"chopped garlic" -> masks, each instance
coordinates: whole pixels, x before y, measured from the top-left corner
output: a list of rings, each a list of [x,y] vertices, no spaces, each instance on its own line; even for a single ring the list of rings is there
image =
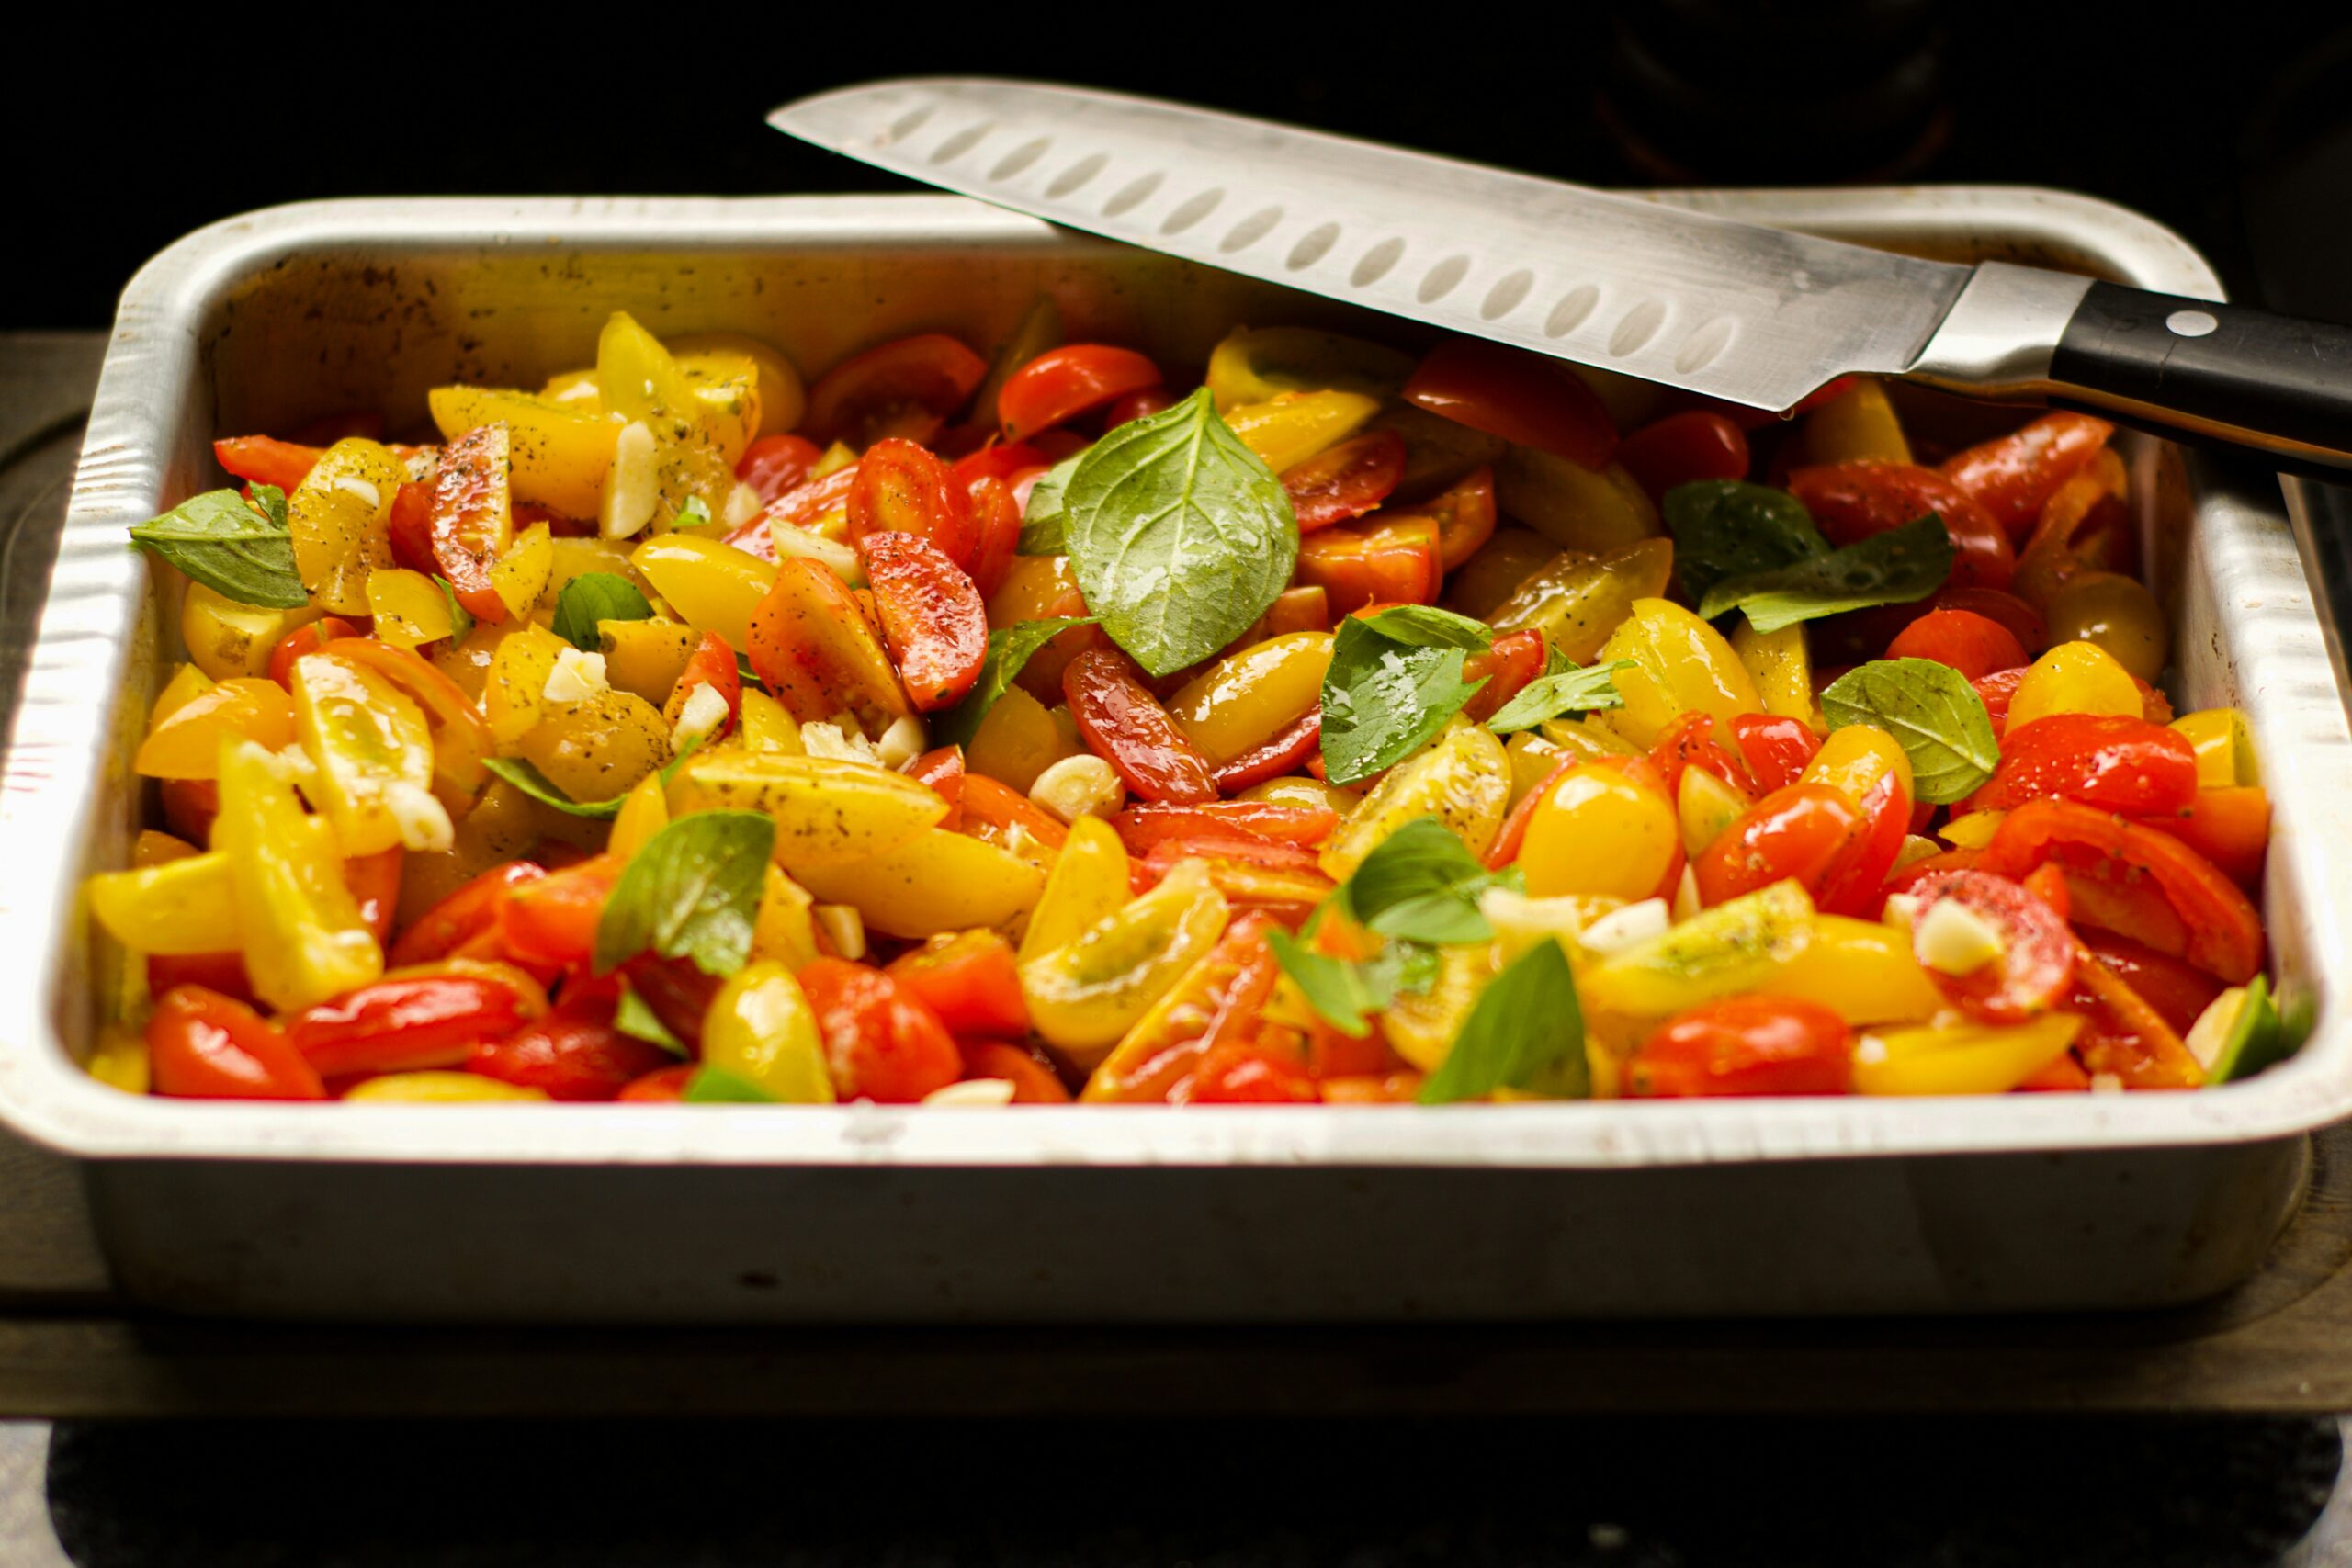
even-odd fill
[[[876,750],[882,765],[901,772],[928,749],[927,737],[922,719],[908,715],[895,721],[886,728],[876,743]]]
[[[651,429],[641,420],[628,424],[619,432],[600,508],[599,533],[606,539],[629,538],[651,523],[660,500],[659,445]]]
[[[1915,951],[1924,966],[1954,977],[1969,976],[1998,960],[2007,950],[2000,930],[1984,917],[1955,898],[1939,898],[1917,918],[1914,930]]]
[[[1066,823],[1074,823],[1082,816],[1110,817],[1125,805],[1125,788],[1115,770],[1107,761],[1091,753],[1083,753],[1057,761],[1036,776],[1028,794],[1035,804]]]
[[[1888,1057],[1888,1052],[1883,1041],[1875,1034],[1864,1034],[1856,1043],[1852,1056],[1853,1062],[1862,1065],[1874,1065],[1884,1062]]]
[[[2117,1075],[2109,1073],[2100,1073],[2090,1076],[2089,1089],[2095,1093],[2120,1093],[2125,1090],[2124,1081]]]
[[[854,961],[864,959],[867,952],[867,942],[861,913],[853,906],[818,903],[811,908],[811,918],[840,957]]]
[[[381,505],[381,496],[378,486],[370,480],[356,476],[346,475],[336,477],[332,482],[332,488],[355,497],[372,509]]]
[[[1000,1078],[975,1078],[953,1083],[927,1094],[921,1102],[926,1105],[961,1107],[1001,1107],[1012,1103],[1016,1089],[1011,1080]]]
[[[588,653],[571,646],[560,649],[543,690],[543,697],[550,703],[571,704],[582,702],[610,690],[605,656],[601,653]]]
[[[880,766],[882,762],[880,750],[854,729],[845,730],[841,725],[819,722],[801,725],[799,734],[804,752],[808,757]]]
[[[813,559],[829,569],[849,587],[862,587],[866,583],[862,557],[854,547],[832,539],[810,527],[797,525],[778,516],[770,520],[769,532],[779,559],[798,557]]]
[[[387,784],[382,791],[382,802],[397,822],[403,848],[421,852],[448,852],[454,845],[454,826],[445,807],[426,788],[406,780],[395,780]]]
[[[673,728],[672,739],[674,750],[682,750],[707,739],[725,723],[729,714],[726,699],[708,682],[699,682],[690,691],[682,705],[679,719]]]
[[[1666,900],[1654,897],[1626,906],[1603,916],[1585,928],[1578,941],[1587,951],[1596,954],[1610,954],[1666,933],[1672,924]]]
[[[731,530],[741,526],[759,513],[764,504],[756,490],[748,484],[739,482],[729,493],[718,520]]]
[[[1920,899],[1914,894],[1890,894],[1885,900],[1883,918],[1884,923],[1906,931],[1912,928],[1919,913]]]

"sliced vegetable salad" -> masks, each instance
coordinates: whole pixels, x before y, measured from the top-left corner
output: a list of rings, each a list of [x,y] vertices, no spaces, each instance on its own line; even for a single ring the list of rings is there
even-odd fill
[[[867,348],[808,385],[772,347],[724,333],[660,341],[626,314],[604,327],[594,364],[533,389],[438,388],[427,442],[390,444],[373,415],[216,444],[235,487],[196,496],[131,535],[181,579],[175,667],[131,763],[155,788],[131,866],[90,879],[89,908],[132,976],[90,1068],[121,1089],[180,1097],[401,1101],[1445,1102],[1559,1098],[2188,1089],[2248,1075],[2286,1054],[2256,906],[2270,818],[2246,725],[2230,709],[2174,716],[2162,692],[2166,626],[2135,564],[2126,469],[2098,419],[2053,412],[1972,446],[1907,429],[1886,386],[1845,379],[1779,421],[1464,340],[1419,355],[1303,328],[1235,331],[1192,385],[1126,346],[1069,342],[1043,300],[991,362],[936,333]]]

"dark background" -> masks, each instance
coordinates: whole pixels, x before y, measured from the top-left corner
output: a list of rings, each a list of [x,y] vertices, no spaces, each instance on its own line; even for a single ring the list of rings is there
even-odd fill
[[[625,7],[466,6],[359,14],[251,10],[153,20],[113,6],[25,17],[1,103],[18,221],[0,254],[0,327],[101,327],[138,263],[179,234],[218,217],[288,200],[355,194],[544,193],[733,194],[896,188],[891,179],[786,141],[761,123],[771,105],[828,85],[884,75],[950,73],[1040,76],[1170,96],[1599,184],[1772,184],[1902,179],[2028,183],[2087,190],[2145,210],[2185,232],[2217,262],[2235,295],[2352,320],[2352,23],[2341,4],[2132,7],[2000,0],[1620,0],[1611,4],[1376,7],[1216,0],[1178,6],[1115,0],[1071,9],[640,4]]]

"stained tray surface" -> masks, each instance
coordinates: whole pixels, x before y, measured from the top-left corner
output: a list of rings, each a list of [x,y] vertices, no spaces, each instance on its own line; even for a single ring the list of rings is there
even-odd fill
[[[123,761],[169,636],[122,529],[213,479],[206,443],[221,432],[279,428],[334,407],[382,406],[396,422],[421,413],[425,388],[450,379],[522,383],[583,358],[605,313],[626,307],[661,333],[733,326],[769,337],[811,367],[878,338],[926,327],[996,342],[1041,289],[1056,294],[1074,333],[1131,341],[1171,363],[1195,363],[1233,321],[1373,324],[1330,303],[1062,232],[952,197],[329,202],[274,209],[200,231],[155,259],[130,286],[110,345],[0,787],[0,826],[15,863],[0,892],[0,929],[28,976],[0,1006],[0,1113],[28,1136],[83,1156],[512,1163],[1057,1167],[1064,1164],[1625,1168],[1861,1156],[2240,1145],[2294,1135],[2352,1109],[2352,1035],[2319,958],[2341,951],[2352,871],[2352,744],[2324,631],[2274,486],[2232,487],[2154,441],[2129,445],[2159,592],[2175,617],[2179,697],[2194,706],[2233,701],[2248,709],[2278,808],[2266,909],[2290,1010],[2312,1030],[2295,1061],[2246,1085],[2191,1095],[1539,1104],[1426,1111],[1024,1110],[601,1107],[582,1111],[190,1104],[120,1096],[75,1067],[105,977],[74,911],[80,875],[123,860],[136,795]],[[2090,199],[2035,190],[1963,189],[1678,194],[1658,198],[1923,254],[2050,262],[2184,295],[2218,298],[2211,268],[2167,230]]]

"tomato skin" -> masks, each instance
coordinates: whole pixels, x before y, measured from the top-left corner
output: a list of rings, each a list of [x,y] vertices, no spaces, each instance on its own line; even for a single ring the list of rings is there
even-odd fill
[[[1932,511],[1940,515],[1956,550],[1951,581],[1957,585],[2004,589],[2015,574],[2015,554],[2007,536],[1981,506],[1937,471],[1913,465],[1866,459],[1792,469],[1786,487],[1804,504],[1831,543],[1842,546],[1902,526]]]
[[[2057,862],[2078,894],[2075,919],[2112,930],[2188,961],[2230,985],[2245,985],[2260,970],[2265,942],[2260,919],[2245,894],[2208,860],[2172,836],[2103,810],[2060,798],[2030,801],[2007,813],[1977,862],[1982,869],[2017,880],[2047,862]],[[2085,908],[2083,895],[2100,893],[2100,908]]]
[[[1773,1095],[1834,1095],[1850,1092],[1852,1037],[1838,1012],[1818,1002],[1798,998],[1750,995],[1731,998],[1695,1008],[1660,1024],[1638,1046],[1627,1064],[1627,1093],[1639,1099]]]
[[[594,992],[577,996],[569,994],[545,1016],[529,1021],[502,1038],[478,1043],[467,1055],[466,1069],[481,1076],[542,1090],[560,1102],[609,1101],[649,1075],[671,1066],[676,1059],[662,1048],[621,1032],[613,1023],[616,1004],[613,996]]]
[[[1825,784],[1799,783],[1768,794],[1724,831],[1692,863],[1702,903],[1710,907],[1786,878],[1794,878],[1811,889],[1816,887],[1846,845],[1864,826],[1862,812],[1839,791]]]
[[[927,541],[961,570],[972,560],[973,544],[969,491],[956,481],[948,466],[921,445],[893,437],[877,442],[862,456],[845,497],[849,539],[858,544],[870,535],[891,532],[909,533]]]
[[[1230,759],[1214,771],[1213,781],[1221,793],[1237,793],[1262,782],[1296,771],[1313,758],[1319,758],[1319,730],[1321,713],[1319,705],[1311,708],[1258,746]]]
[[[752,487],[764,506],[801,485],[822,455],[820,446],[805,437],[791,434],[775,434],[759,436],[746,448],[736,468],[738,480]]]
[[[444,448],[431,489],[429,528],[433,557],[439,575],[447,579],[459,604],[479,620],[497,625],[510,619],[511,612],[492,583],[490,569],[508,543],[511,533],[507,470],[507,431],[503,424],[471,430]]]
[[[1232,1046],[1257,1047],[1260,1038],[1260,1018],[1281,973],[1265,936],[1278,922],[1263,909],[1238,915],[1207,954],[1179,979],[1173,990],[1148,1016],[1149,1031],[1140,1026],[1098,1066],[1083,1094],[1091,1102],[1183,1102],[1203,1098],[1197,1091],[1206,1083],[1214,1099],[1227,1072],[1216,1065],[1220,1053]],[[1293,1057],[1277,1081],[1295,1089],[1292,1080],[1306,1078],[1304,1062]],[[1258,1083],[1261,1075],[1254,1071],[1237,1075],[1239,1084]],[[1315,1098],[1310,1078],[1305,1097],[1286,1091],[1276,1099]]]
[[[1442,572],[1451,572],[1464,564],[1491,539],[1499,521],[1493,469],[1482,466],[1436,497],[1413,508],[1435,521],[1439,530],[1439,555]]]
[[[820,958],[803,967],[797,977],[817,1018],[836,1096],[843,1101],[862,1098],[887,1103],[911,1103],[959,1078],[963,1065],[955,1042],[937,1016],[888,973],[837,958]]]
[[[1820,750],[1821,739],[1806,724],[1793,717],[1759,714],[1736,715],[1731,723],[1735,739],[1758,788],[1768,793],[1798,782],[1805,766]]]
[[[884,971],[909,993],[927,1007],[951,1032],[959,1035],[1024,1037],[1030,1031],[1029,1012],[1021,988],[1013,950],[1004,938],[991,931],[978,929],[937,936],[893,961]]]
[[[198,986],[255,1008],[260,1001],[253,990],[241,951],[229,950],[209,953],[178,955],[147,954],[145,961],[150,996],[160,996],[179,986]]]
[[[1129,660],[1114,651],[1098,649],[1080,654],[1064,671],[1063,690],[1082,739],[1097,755],[1111,762],[1132,792],[1146,800],[1191,804],[1215,800],[1219,793],[1209,765],[1144,684]]]
[[[1020,1045],[995,1040],[961,1040],[957,1042],[966,1079],[990,1078],[1007,1080],[1014,1086],[1012,1104],[1069,1104],[1073,1098],[1050,1065]]]
[[[1235,1042],[1219,1045],[1204,1053],[1196,1070],[1171,1099],[1173,1103],[1284,1105],[1317,1102],[1321,1097],[1316,1081],[1296,1059],[1256,1044]]]
[[[525,1021],[527,1004],[513,987],[469,976],[445,975],[386,978],[299,1012],[284,1025],[288,1040],[326,1078],[450,1066],[465,1061],[475,1045],[505,1036]]]
[[[1435,519],[1401,515],[1318,530],[1301,540],[1295,571],[1299,584],[1325,589],[1331,615],[1340,618],[1374,604],[1434,604],[1442,583],[1442,536]]]
[[[1971,685],[1986,708],[1996,739],[2005,739],[2007,715],[2018,687],[2030,666],[2018,666],[1971,680]]]
[[[1914,949],[1931,982],[1962,1010],[1985,1023],[2021,1023],[2054,1006],[2067,995],[2074,977],[2075,942],[2061,913],[2017,882],[1974,868],[1937,873],[1912,885],[1908,894],[1918,901],[1912,923],[1917,931],[1934,903],[1952,899],[1996,928],[2002,936],[2001,956],[1967,976],[1951,976],[1928,964],[1926,954]]]
[[[2091,1074],[2109,1074],[2120,1078],[2128,1089],[2194,1089],[2204,1083],[2204,1070],[2164,1016],[2117,972],[2102,963],[2076,937],[2074,984],[2065,1007],[2086,1021],[2071,1049]]]
[[[1871,919],[1883,906],[1885,883],[1912,824],[1913,806],[1909,791],[1899,775],[1890,771],[1871,786],[1860,802],[1863,824],[1826,868],[1815,893],[1816,907],[1824,913]]]
[[[1976,502],[2012,538],[2021,536],[2035,523],[2047,501],[2063,483],[2090,462],[2112,437],[2113,426],[2102,420],[2070,411],[2047,413],[2008,434],[1956,454],[1940,466],[1940,473]]]
[[[1028,442],[995,442],[958,459],[950,466],[953,478],[968,491],[984,478],[1008,481],[1029,468],[1050,467],[1044,450]]]
[[[1175,398],[1161,386],[1136,390],[1124,395],[1110,404],[1104,414],[1104,427],[1106,432],[1126,423],[1164,412],[1174,405]]]
[[[1748,441],[1739,426],[1721,413],[1694,408],[1657,420],[1623,438],[1616,451],[1616,459],[1655,502],[1661,502],[1666,491],[1680,484],[1702,480],[1737,480],[1746,479],[1751,461]]]
[[[406,852],[397,845],[378,852],[345,857],[342,878],[359,908],[361,918],[370,928],[379,944],[389,941],[399,901]]]
[[[1481,340],[1449,339],[1429,352],[1407,381],[1402,393],[1405,400],[1430,412],[1514,443],[1541,449],[1593,470],[1607,467],[1617,446],[1617,432],[1599,397],[1572,373],[1542,357]]]
[[[1971,810],[2007,810],[2032,799],[2057,796],[2133,817],[2156,817],[2188,810],[2198,796],[2195,751],[2188,739],[2175,730],[2137,717],[2061,712],[2005,730],[2001,761],[1991,779],[1969,799]]]
[[[705,633],[678,679],[663,708],[663,719],[674,729],[684,714],[685,704],[698,686],[710,686],[726,703],[727,716],[708,735],[703,744],[717,743],[735,728],[741,707],[741,674],[733,648],[718,633]]]
[[[145,1029],[155,1093],[176,1098],[318,1100],[327,1098],[320,1075],[276,1026],[240,1001],[198,986],[183,985],[159,998]]]
[[[1024,364],[1008,378],[999,394],[995,413],[1007,442],[1018,442],[1131,394],[1160,386],[1163,377],[1150,358],[1127,348],[1091,343],[1069,344],[1048,350]]]
[[[1069,827],[1034,804],[1028,797],[985,773],[965,773],[960,803],[964,817],[963,831],[1001,843],[1017,825],[1056,851],[1067,841]]]
[[[993,592],[1001,584],[1017,552],[1023,520],[1022,505],[1004,480],[982,478],[969,486],[971,532],[974,543],[970,577],[983,597]]]
[[[1544,671],[1548,649],[1543,632],[1532,627],[1498,635],[1488,649],[1471,654],[1464,661],[1462,679],[1468,682],[1485,682],[1461,710],[1473,723],[1484,723]]]
[[[984,603],[970,578],[939,549],[911,534],[886,533],[866,536],[860,543],[881,633],[910,701],[917,711],[929,712],[953,705],[969,691],[979,673],[987,652],[988,628]]]
[[[1407,451],[1403,437],[1394,430],[1382,430],[1354,436],[1284,470],[1279,479],[1290,497],[1302,535],[1373,512],[1393,491],[1405,472]]]
[[[1339,823],[1339,813],[1327,807],[1236,800],[1189,806],[1147,804],[1129,807],[1109,819],[1130,855],[1146,855],[1158,843],[1171,839],[1222,838],[1246,843],[1256,841],[1314,847],[1327,840]]]
[[[297,660],[309,653],[317,651],[327,641],[358,636],[356,629],[350,622],[336,616],[325,616],[319,621],[306,624],[288,633],[273,649],[268,665],[268,678],[290,691],[292,666]]]
[[[2270,805],[2267,792],[2258,786],[2233,786],[2199,789],[2188,805],[2177,813],[2150,817],[2145,825],[2171,834],[2208,860],[2243,889],[2254,890],[2261,881],[2270,832]]]
[[[323,448],[256,435],[216,440],[212,446],[218,463],[231,475],[248,483],[272,485],[291,494],[322,456]]]
[[[659,1067],[629,1081],[614,1098],[618,1101],[628,1103],[674,1103],[681,1100],[699,1068],[696,1063],[675,1062],[666,1066]]]
[[[1692,712],[1682,715],[1659,736],[1647,753],[1651,765],[1657,769],[1668,799],[1678,798],[1682,774],[1691,765],[1726,784],[1751,804],[1758,790],[1747,768],[1714,738],[1715,721],[1709,713]]]
[[[387,958],[394,967],[403,967],[430,963],[448,956],[473,938],[498,926],[502,904],[510,889],[547,876],[546,869],[534,862],[518,860],[497,865],[465,883],[419,917],[390,947]]]
[[[613,855],[596,855],[558,871],[506,887],[497,901],[498,939],[504,952],[521,962],[548,964],[560,967],[585,964],[593,958],[597,925],[624,865]]]
[[[2030,658],[2046,649],[2050,641],[2046,620],[2037,609],[2011,591],[1949,584],[1929,600],[1930,608],[1967,611],[1991,620],[2008,631]]]
[[[2079,933],[2085,949],[2151,1006],[2176,1032],[2186,1035],[2204,1010],[2224,987],[2219,980],[2182,960],[2113,933],[2094,929]]]
[[[2006,626],[1983,615],[1962,609],[1937,608],[1915,620],[1889,643],[1884,657],[1890,660],[1917,658],[1945,664],[1971,681],[2001,671],[2023,666],[2030,661],[2021,642]]]
[[[950,745],[922,753],[906,770],[909,775],[930,787],[948,803],[948,814],[938,825],[944,829],[956,831],[962,825],[962,795],[967,775],[964,753],[961,745]]]
[[[192,844],[202,846],[209,843],[210,828],[220,810],[219,783],[211,779],[159,781],[158,798],[169,830]]]
[[[932,429],[968,400],[987,374],[987,363],[961,342],[945,334],[929,333],[896,340],[859,353],[831,368],[809,388],[803,426],[809,438],[822,445],[840,439],[862,449],[877,437],[893,434],[911,414],[927,416]],[[920,418],[910,427],[921,428]]]

